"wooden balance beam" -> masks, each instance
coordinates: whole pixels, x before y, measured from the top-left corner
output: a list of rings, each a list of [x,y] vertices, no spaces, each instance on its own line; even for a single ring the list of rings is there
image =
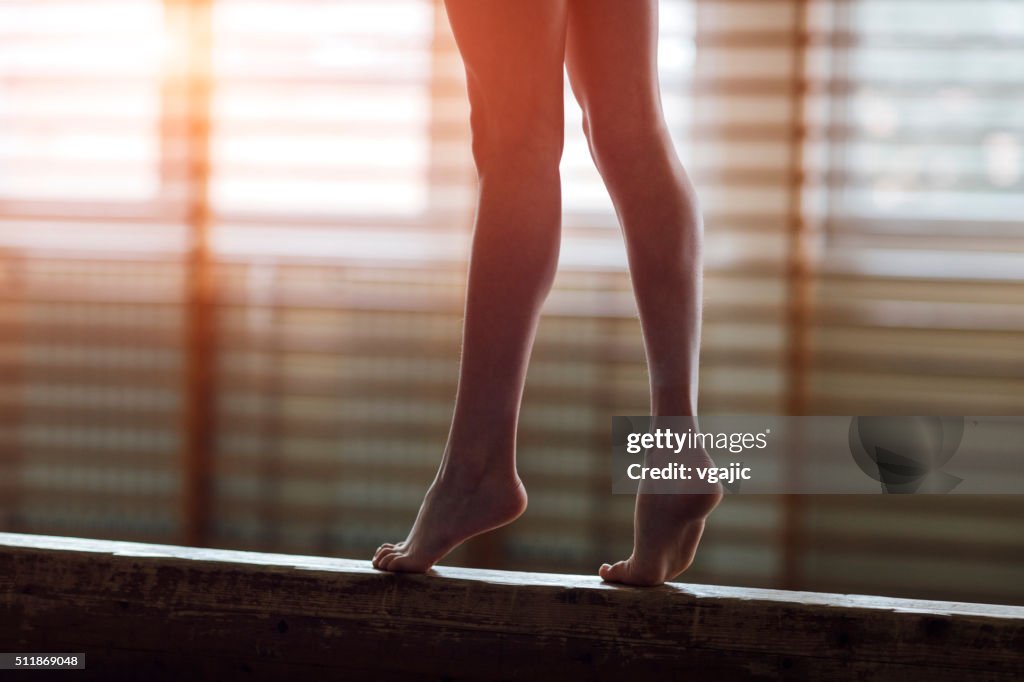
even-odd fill
[[[364,561],[0,533],[0,653],[85,653],[86,671],[60,673],[74,679],[425,679],[668,679],[949,680],[1009,680],[1024,677],[1024,608],[1003,606],[681,584],[652,588],[628,588],[604,584],[597,577],[440,568],[430,575],[395,575],[375,571]]]

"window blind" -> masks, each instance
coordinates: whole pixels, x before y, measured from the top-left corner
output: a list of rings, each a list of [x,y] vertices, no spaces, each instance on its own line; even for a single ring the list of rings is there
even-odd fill
[[[0,1],[0,270],[3,274],[1,337],[3,382],[0,386],[0,462],[3,490],[1,506],[5,529],[146,539],[175,537],[180,483],[177,465],[181,392],[177,380],[183,353],[178,337],[186,314],[182,296],[184,227],[170,204],[176,158],[165,131],[172,116],[162,78],[167,37],[162,3],[141,0],[80,3]]]
[[[890,2],[865,0],[815,7],[811,52],[817,61],[819,85],[809,99],[815,113],[810,122],[809,201],[820,201],[812,248],[817,253],[813,322],[808,334],[813,353],[809,363],[808,402],[822,412],[842,414],[1019,414],[1024,404],[1024,329],[1021,325],[1024,297],[1024,224],[1020,219],[1021,161],[1021,75],[1024,71],[1024,9],[1017,2]],[[801,557],[793,566],[809,586],[894,593],[910,582],[920,596],[940,596],[950,582],[964,582],[976,599],[989,600],[1001,593],[1020,599],[1016,578],[1024,551],[1011,518],[1020,517],[1020,498],[934,499],[914,495],[911,499],[805,498]]]

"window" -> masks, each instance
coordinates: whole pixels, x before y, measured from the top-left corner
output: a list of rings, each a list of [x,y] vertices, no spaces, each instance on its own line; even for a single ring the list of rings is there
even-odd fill
[[[142,0],[86,3],[44,0],[40,2],[0,2],[0,200],[6,202],[45,202],[90,201],[118,204],[152,202],[160,192],[160,140],[157,134],[161,113],[161,86],[163,15],[160,2]]]
[[[406,531],[443,446],[455,386],[467,250],[475,197],[464,76],[441,3],[435,0],[0,0],[0,529],[357,556]],[[705,311],[701,406],[707,413],[1010,414],[1020,411],[1024,339],[1021,201],[1024,10],[1016,0],[662,0],[660,59],[666,112],[678,148],[699,190],[706,223]],[[630,498],[608,496],[606,432],[609,416],[647,412],[647,376],[623,249],[612,209],[583,140],[577,106],[567,89],[562,264],[534,352],[520,432],[520,467],[531,489],[531,511],[503,535],[467,546],[454,560],[529,569],[586,571],[630,547]],[[1002,601],[1024,600],[1012,560],[1019,552],[1017,500],[837,499],[736,496],[717,511],[690,580]],[[211,403],[209,422],[187,419],[198,398]],[[198,371],[209,378],[209,396],[182,380]],[[189,286],[199,279],[213,283],[209,298]],[[199,458],[186,457],[187,443],[205,443]],[[213,343],[195,342],[207,322]]]

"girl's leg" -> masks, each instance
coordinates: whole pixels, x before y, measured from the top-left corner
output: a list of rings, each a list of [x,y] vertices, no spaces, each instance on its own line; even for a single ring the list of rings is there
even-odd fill
[[[553,281],[559,252],[561,201],[558,167],[563,145],[563,72],[567,10],[566,0],[446,0],[446,9],[466,70],[471,111],[474,159],[478,170],[479,192],[469,271],[459,384],[451,429],[440,468],[406,541],[381,546],[373,559],[377,569],[423,572],[469,537],[511,522],[526,508],[526,495],[515,467],[515,438],[523,386],[540,310]]]
[[[566,55],[573,90],[584,112],[584,127],[595,162],[610,193],[625,237],[630,270],[641,322],[650,377],[652,416],[696,416],[701,315],[702,223],[694,191],[675,152],[663,116],[657,73],[658,0],[570,0]],[[630,559],[602,567],[600,573],[605,580],[637,584],[661,584],[689,567],[703,530],[704,519],[721,499],[721,489],[718,485],[701,488],[699,494],[644,494],[648,486],[641,486],[636,505],[634,550]],[[710,462],[704,451],[685,453],[688,465]]]

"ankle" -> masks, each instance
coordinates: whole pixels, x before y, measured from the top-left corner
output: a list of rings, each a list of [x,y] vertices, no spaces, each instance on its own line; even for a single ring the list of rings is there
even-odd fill
[[[515,472],[515,435],[514,430],[508,435],[497,430],[484,430],[468,431],[453,427],[444,451],[442,469],[449,469],[453,472],[480,477],[490,472],[507,471]]]
[[[496,467],[482,469],[478,467],[463,467],[450,463],[443,463],[437,474],[435,482],[440,485],[466,490],[471,490],[479,488],[494,488],[513,487],[520,484],[520,479],[514,468]]]
[[[697,401],[690,391],[681,387],[668,387],[652,390],[651,406],[652,415],[663,416],[688,416],[695,417],[697,413]]]
[[[514,450],[496,450],[484,449],[464,450],[451,447],[446,449],[437,477],[438,482],[465,488],[474,488],[483,485],[491,485],[511,482],[518,483],[519,479],[515,464]]]

